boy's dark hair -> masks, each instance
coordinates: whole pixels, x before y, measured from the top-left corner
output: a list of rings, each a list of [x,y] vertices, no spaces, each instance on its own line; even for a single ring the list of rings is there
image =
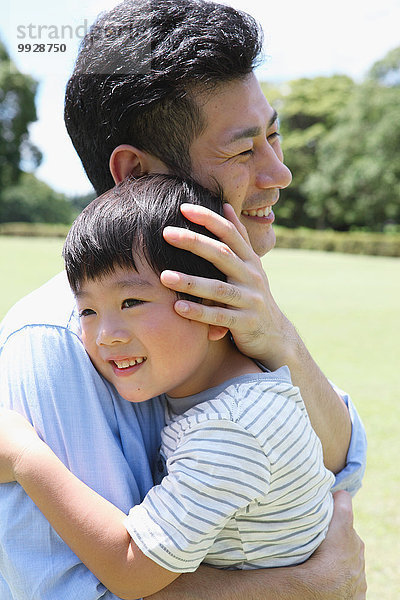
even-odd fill
[[[137,270],[134,259],[135,252],[143,256],[153,270],[158,274],[167,269],[176,270],[187,274],[222,280],[227,279],[212,263],[190,252],[173,247],[164,240],[162,233],[166,226],[175,226],[189,229],[210,237],[214,237],[208,230],[187,220],[180,211],[181,204],[187,202],[207,207],[222,215],[222,197],[216,196],[192,180],[183,179],[170,175],[148,175],[137,179],[130,177],[90,203],[75,220],[67,236],[63,250],[63,254],[68,280],[74,293],[78,293],[82,284],[86,279],[91,280],[112,273],[116,267],[124,267]],[[200,298],[179,293],[177,297],[200,301]]]
[[[161,159],[173,173],[188,177],[191,171],[190,144],[206,127],[200,105],[195,100],[196,93],[209,93],[220,84],[244,77],[253,70],[262,48],[262,30],[252,17],[231,7],[203,0],[126,0],[110,11],[100,15],[82,42],[74,71],[67,85],[65,100],[65,123],[69,134],[89,178],[98,194],[103,193],[114,185],[109,169],[109,160],[113,150],[120,144],[130,144]]]

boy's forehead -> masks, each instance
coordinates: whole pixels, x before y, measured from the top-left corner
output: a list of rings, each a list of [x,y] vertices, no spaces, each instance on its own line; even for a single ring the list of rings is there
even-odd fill
[[[133,269],[119,268],[109,273],[105,273],[93,278],[87,278],[83,280],[75,294],[77,298],[85,297],[102,291],[115,290],[123,291],[124,289],[141,288],[141,289],[146,288],[153,287],[155,283],[154,279],[151,277],[144,276]]]

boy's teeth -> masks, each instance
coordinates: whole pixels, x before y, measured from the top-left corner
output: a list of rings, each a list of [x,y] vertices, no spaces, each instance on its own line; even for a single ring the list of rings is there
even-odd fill
[[[264,217],[268,216],[271,212],[271,206],[267,206],[267,207],[256,210],[249,210],[251,211],[244,210],[243,209],[242,214],[249,216],[256,217],[254,216],[260,217]]]
[[[117,367],[121,369],[123,368],[127,368],[143,362],[144,358],[142,356],[141,358],[119,361],[114,360],[113,362],[115,363]]]

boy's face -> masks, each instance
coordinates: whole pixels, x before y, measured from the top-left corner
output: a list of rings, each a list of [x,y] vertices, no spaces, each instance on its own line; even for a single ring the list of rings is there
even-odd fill
[[[209,366],[207,359],[209,346],[208,325],[185,319],[177,315],[173,307],[177,296],[161,284],[159,278],[146,262],[134,257],[138,270],[117,267],[114,272],[97,279],[84,281],[77,296],[77,304],[80,315],[83,343],[96,369],[113,384],[122,397],[132,402],[140,402],[165,392],[177,397],[189,395],[202,390]]]
[[[245,78],[221,85],[203,104],[201,94],[198,99],[207,123],[205,130],[193,142],[190,149],[193,177],[201,184],[211,189],[215,188],[215,180],[221,185],[226,199],[233,207],[241,222],[245,225],[254,251],[261,257],[275,245],[275,235],[273,231],[274,214],[271,207],[279,200],[279,190],[288,186],[291,181],[291,173],[284,164],[278,133],[277,115],[267,101],[253,73]]]

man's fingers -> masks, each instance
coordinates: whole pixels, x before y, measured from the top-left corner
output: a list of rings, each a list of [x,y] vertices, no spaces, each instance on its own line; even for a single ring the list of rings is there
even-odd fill
[[[353,596],[356,600],[365,600],[367,588],[365,572],[365,546],[363,542],[353,529],[353,512],[351,495],[347,492],[342,490],[334,493],[334,512],[331,524],[334,529],[340,522],[341,532],[352,533],[353,546],[355,554],[358,556],[358,560],[353,560],[350,573],[351,579],[355,592]],[[336,521],[335,516],[338,520]]]
[[[174,307],[175,311],[180,315],[191,320],[207,324],[221,326],[230,329],[234,328],[237,320],[237,312],[229,309],[201,304],[184,300],[176,300]]]
[[[250,245],[251,245],[247,230],[245,226],[241,222],[235,212],[232,206],[228,203],[224,203],[223,208],[225,218],[231,222],[235,227],[238,231],[244,240]]]
[[[161,283],[170,289],[179,292],[190,294],[201,298],[219,303],[226,304],[239,309],[243,306],[242,301],[242,294],[240,288],[225,282],[217,280],[191,276],[173,271],[163,271],[160,277]],[[197,307],[199,303],[194,303]]]
[[[199,234],[189,230],[181,228],[168,226],[164,229],[163,234],[165,240],[172,245],[189,251],[207,260],[211,263],[228,277],[238,279],[239,274],[242,270],[241,267],[243,263],[231,248],[224,243],[204,235]]]
[[[181,204],[181,210],[185,217],[191,221],[205,227],[219,239],[223,242],[238,256],[243,260],[248,260],[251,256],[253,252],[248,237],[247,232],[234,213],[232,207],[223,208],[229,219],[229,220],[206,208],[198,205],[188,204]]]
[[[352,499],[350,494],[344,490],[340,490],[333,495],[334,499],[334,514],[340,513],[340,515],[342,522],[346,521],[350,527],[353,525],[353,518]]]

